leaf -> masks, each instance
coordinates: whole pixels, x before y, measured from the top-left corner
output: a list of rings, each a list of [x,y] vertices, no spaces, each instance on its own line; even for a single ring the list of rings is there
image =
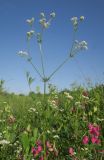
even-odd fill
[[[29,76],[28,82],[30,86],[34,81],[34,78],[30,77]]]
[[[35,128],[33,132],[34,141],[36,141],[38,134],[38,128]]]
[[[28,134],[29,133],[25,132],[21,135],[21,140],[23,147],[23,148],[27,153],[29,150],[29,141],[30,143],[29,139]]]

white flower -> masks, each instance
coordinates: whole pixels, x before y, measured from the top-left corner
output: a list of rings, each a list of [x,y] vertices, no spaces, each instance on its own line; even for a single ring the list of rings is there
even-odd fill
[[[45,22],[46,24],[46,18],[43,18],[39,20],[39,22],[42,26]]]
[[[89,97],[82,95],[83,98],[87,100],[89,100]]]
[[[87,50],[88,49],[88,45],[86,41],[84,41],[84,40],[80,42],[77,40],[75,40],[75,42],[73,46],[73,48],[70,54],[70,57],[72,57],[78,52],[82,50]]]
[[[27,33],[27,38],[30,39],[31,39],[31,37],[36,33],[34,32],[36,31],[32,30],[28,32]]]
[[[71,52],[70,56],[72,57],[78,52],[81,50],[87,50],[88,49],[88,45],[86,41],[84,41],[84,40],[80,42],[77,40],[75,40],[75,41],[72,52]]]
[[[18,51],[20,52],[16,53],[22,57],[28,57],[30,55],[25,51]]]
[[[80,105],[80,102],[75,102],[75,105]]]
[[[79,48],[83,50],[83,49],[86,50],[88,49],[88,46],[86,45],[88,45],[86,41],[82,41],[80,42],[79,43]]]
[[[44,28],[48,28],[50,24],[48,21],[47,23],[45,18],[42,19],[40,19],[39,22],[42,26]]]
[[[34,22],[34,17],[30,18],[32,19],[27,19],[26,22],[31,26]]]
[[[47,132],[49,135],[51,133],[48,129]]]
[[[80,21],[82,21],[86,18],[84,16],[80,16]]]
[[[44,18],[45,16],[44,12],[41,12],[40,14],[41,18]]]
[[[57,99],[58,99],[58,95],[55,95],[54,98]]]
[[[53,138],[59,139],[59,137],[60,136],[57,135],[53,136]]]
[[[53,18],[55,18],[56,15],[55,12],[51,12],[53,13],[50,13],[50,16]]]
[[[31,108],[27,111],[32,112],[36,112],[36,109],[35,108]]]
[[[83,45],[87,45],[87,42],[83,40],[84,41],[79,42]]]
[[[72,17],[71,20],[72,23],[74,28],[74,31],[77,31],[78,27],[78,23],[79,21],[83,21],[85,19],[84,16],[80,16],[79,20],[77,17]]]
[[[11,142],[9,141],[8,141],[4,139],[5,140],[1,140],[0,143],[2,145],[9,144]]]
[[[35,32],[36,31],[32,30],[29,32],[33,35]]]
[[[64,109],[61,109],[58,111],[63,112],[64,112]]]
[[[72,17],[71,20],[73,22],[78,21],[78,18],[76,17]]]
[[[71,100],[73,100],[73,97],[70,95],[68,95],[67,98]]]
[[[32,21],[28,19],[27,18],[26,22],[29,23]]]
[[[73,100],[73,98],[68,92],[64,92],[65,95],[68,99]]]
[[[68,92],[64,92],[64,93],[66,96],[70,94]]]

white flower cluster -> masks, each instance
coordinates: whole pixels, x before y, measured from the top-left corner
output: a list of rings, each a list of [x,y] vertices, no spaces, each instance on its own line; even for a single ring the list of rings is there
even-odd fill
[[[56,17],[54,16],[56,16],[54,12],[50,13],[50,19],[47,21],[44,13],[42,13],[44,12],[40,13],[40,16],[41,20],[40,18],[39,22],[44,29],[45,27],[45,29],[49,27],[50,25],[51,20],[54,18]]]
[[[0,123],[2,123],[6,121],[3,119],[1,120],[0,118]]]
[[[53,138],[55,139],[59,139],[60,138],[59,135],[54,135]]]
[[[27,38],[30,39],[34,36],[35,32],[34,30],[29,30],[31,31],[27,32]]]
[[[68,92],[64,92],[64,94],[69,100],[73,100],[73,98]]]
[[[84,20],[85,19],[84,16],[80,16],[79,20],[78,17],[72,17],[71,20],[72,23],[75,31],[76,31],[78,27],[78,23]]]
[[[0,144],[2,145],[9,144],[11,142],[9,141],[8,141],[4,139],[2,140],[0,140]]]
[[[87,100],[89,100],[89,97],[87,96],[82,95],[83,98]]]
[[[30,18],[32,19],[27,19],[26,21],[31,27],[33,25],[34,21],[34,17]]]
[[[84,40],[79,42],[78,40],[75,40],[72,51],[71,50],[70,57],[72,57],[78,52],[83,50],[87,50],[88,49],[88,45],[86,41],[84,41]]]
[[[25,51],[19,51],[17,54],[22,57],[29,57],[29,54]]]
[[[75,49],[82,50],[87,50],[88,49],[88,45],[86,41],[84,41],[84,40],[80,42],[77,40],[75,42]]]
[[[78,100],[76,103],[75,101],[75,106],[77,106],[81,105],[81,104]]]
[[[53,108],[56,109],[58,109],[58,107],[55,100],[48,100],[49,105]]]
[[[28,112],[30,113],[34,113],[38,114],[38,111],[34,108],[29,108]]]
[[[34,108],[29,108],[29,110],[27,111],[32,112],[36,112],[36,109]]]

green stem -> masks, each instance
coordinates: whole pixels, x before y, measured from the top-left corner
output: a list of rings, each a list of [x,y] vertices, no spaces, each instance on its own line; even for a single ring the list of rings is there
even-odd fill
[[[39,43],[39,47],[41,59],[42,70],[44,78],[45,78],[45,76],[44,65],[43,58],[43,54],[42,47],[41,43]]]
[[[37,73],[41,78],[42,79],[43,78],[37,67],[32,63],[31,59],[27,61],[30,63]],[[27,51],[30,57],[31,57],[30,52],[30,40],[27,39]]]
[[[42,80],[43,78],[37,67],[33,64],[31,60],[29,60],[29,64],[30,63],[37,73],[41,78]]]
[[[44,96],[46,93],[46,82],[44,82]]]
[[[27,37],[27,53],[30,54],[30,41]]]
[[[59,66],[55,69],[49,77],[49,79],[62,67],[69,59],[71,57],[68,56]]]

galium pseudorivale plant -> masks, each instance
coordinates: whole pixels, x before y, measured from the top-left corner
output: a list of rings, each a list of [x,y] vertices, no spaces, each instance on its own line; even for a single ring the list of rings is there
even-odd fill
[[[50,13],[49,18],[50,19],[47,19],[45,13],[41,12],[43,13],[40,13],[40,17],[39,22],[41,28],[41,32],[36,32],[36,30],[34,30],[34,23],[35,19],[33,17],[30,19],[25,20],[30,27],[30,31],[27,32],[27,40],[28,44],[29,42],[34,36],[36,39],[37,43],[39,47],[40,55],[41,64],[42,72],[40,72],[39,68],[33,63],[32,58],[30,55],[29,49],[28,47],[27,51],[19,51],[18,54],[19,55],[22,57],[23,57],[29,62],[40,77],[44,84],[44,95],[46,92],[46,85],[47,83],[55,74],[69,59],[74,57],[79,51],[86,50],[88,49],[87,42],[83,40],[84,41],[80,41],[76,40],[75,36],[77,31],[78,31],[79,24],[83,22],[85,18],[83,17],[85,16],[80,16],[80,18],[77,17],[73,17],[70,19],[72,23],[73,29],[73,37],[72,46],[70,50],[65,58],[62,62],[62,63],[58,65],[58,66],[51,74],[47,76],[45,72],[44,61],[43,56],[43,54],[44,56],[42,47],[43,41],[43,32],[50,27],[52,22],[56,15],[55,12]]]

